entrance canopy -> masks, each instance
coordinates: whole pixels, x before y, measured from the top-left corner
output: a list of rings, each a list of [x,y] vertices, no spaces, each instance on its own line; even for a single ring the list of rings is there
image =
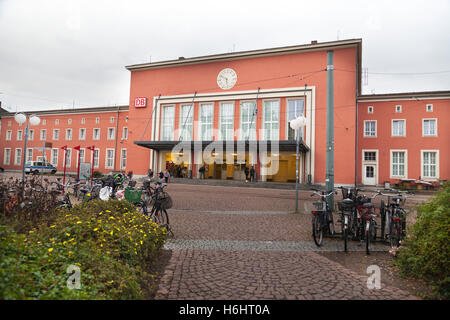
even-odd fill
[[[226,147],[225,146],[229,143],[234,144],[234,150],[237,150],[239,144],[245,144],[245,150],[249,150],[251,145],[253,149],[255,145],[258,152],[260,149],[260,143],[266,143],[264,150],[270,152],[272,149],[272,141],[239,141],[233,140],[235,141],[135,141],[134,144],[151,149],[158,151],[168,151],[172,150],[175,146],[181,143],[184,148],[189,148],[193,151],[201,146],[202,152],[207,146],[211,146],[223,144],[224,152]],[[277,150],[281,152],[286,151],[296,152],[296,141],[290,140],[281,140],[277,141],[279,150]],[[302,139],[299,144],[299,150],[301,153],[305,153],[309,151],[309,148]]]

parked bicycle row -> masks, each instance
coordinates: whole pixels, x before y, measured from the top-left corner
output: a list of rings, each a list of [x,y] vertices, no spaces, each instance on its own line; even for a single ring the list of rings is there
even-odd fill
[[[398,247],[405,235],[406,223],[406,212],[403,207],[407,197],[406,192],[390,189],[385,194],[381,191],[376,191],[374,195],[370,196],[361,193],[366,191],[356,188],[352,188],[338,187],[342,194],[342,201],[337,202],[337,209],[335,215],[330,208],[327,199],[333,195],[339,193],[336,191],[326,192],[313,189],[311,196],[320,196],[320,202],[314,202],[315,210],[312,210],[312,233],[314,241],[317,246],[322,246],[324,237],[341,237],[344,242],[343,248],[347,253],[349,240],[360,241],[360,244],[365,244],[367,254],[370,254],[371,244],[375,241],[382,241],[390,243],[391,247]],[[379,196],[386,197],[387,202],[382,198],[379,208],[375,206],[372,200]],[[340,225],[340,233],[335,232],[335,225]],[[377,218],[380,218],[380,225],[378,225]],[[337,218],[335,224],[334,214]]]
[[[0,182],[0,207],[5,216],[10,216],[14,214],[42,215],[59,208],[72,208],[72,200],[86,202],[96,199],[106,200],[113,199],[125,199],[134,204],[141,213],[149,217],[155,222],[164,227],[171,233],[167,209],[172,208],[172,199],[164,189],[168,186],[158,181],[145,180],[141,188],[136,188],[137,182],[132,179],[132,173],[127,175],[120,173],[101,179],[95,179],[88,181],[71,180],[63,184],[60,177],[54,181],[50,181],[46,178],[30,177],[23,181],[12,178]]]

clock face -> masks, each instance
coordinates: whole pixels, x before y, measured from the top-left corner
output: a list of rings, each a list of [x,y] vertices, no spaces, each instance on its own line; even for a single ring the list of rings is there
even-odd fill
[[[235,86],[237,79],[237,75],[236,73],[233,69],[227,68],[220,71],[217,78],[217,83],[219,87],[225,90],[230,89]]]

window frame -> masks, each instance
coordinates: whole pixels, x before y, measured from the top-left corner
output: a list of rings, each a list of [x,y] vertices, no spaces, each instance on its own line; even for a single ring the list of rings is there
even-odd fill
[[[174,133],[175,125],[175,117],[176,109],[175,104],[167,104],[161,106],[161,123],[160,140],[163,141],[173,141],[175,137]],[[168,122],[167,124],[165,123],[166,119],[166,113],[164,112],[169,109],[173,110],[173,118],[170,123]],[[170,126],[171,130],[168,130],[168,132],[165,131],[168,123]],[[167,134],[168,136],[165,135]],[[167,139],[165,138],[168,137]]]
[[[363,137],[366,138],[377,138],[377,120],[364,120],[363,133]],[[366,124],[368,123],[375,123],[375,130],[374,135],[367,135]]]
[[[5,165],[10,165],[11,161],[11,148],[4,148],[4,152],[3,163]],[[8,154],[8,159],[6,159],[7,150],[9,151]]]
[[[40,132],[40,141],[46,141],[47,137],[47,130],[45,129],[41,129]],[[43,133],[45,133],[45,135],[43,138]]]
[[[218,140],[227,141],[227,140],[232,141],[234,141],[234,130],[235,124],[234,126],[235,106],[235,101],[233,100],[231,101],[220,101],[219,106],[219,113],[218,136]],[[231,123],[224,123],[223,118],[224,120],[223,111],[223,107],[224,103],[226,105],[232,105],[232,108]],[[231,137],[228,139],[227,137],[225,140],[222,134],[222,125],[231,125]],[[226,134],[228,134],[230,130],[226,129]]]
[[[437,137],[438,135],[438,119],[436,118],[422,118],[422,137]],[[435,130],[434,134],[425,134],[425,125],[424,127],[425,121],[431,121],[429,120],[434,120],[435,122]]]
[[[408,150],[406,149],[390,149],[390,178],[393,179],[407,179],[408,177]],[[404,175],[394,175],[393,172],[393,164],[394,166],[393,159],[393,153],[396,152],[400,153],[400,152],[404,153],[404,164],[403,162],[404,168]]]
[[[23,130],[17,130],[17,134],[16,139],[18,141],[22,141],[23,139]],[[20,137],[19,135],[20,132]]]
[[[50,162],[53,166],[57,167],[58,166],[59,158],[59,149],[57,148],[52,148],[51,151],[50,158]],[[56,151],[56,162],[54,162],[54,151]]]
[[[275,141],[280,139],[280,121],[281,103],[281,99],[263,99],[262,102],[262,131],[263,135],[262,140],[260,136],[260,140],[269,141]],[[270,114],[271,116],[271,121],[266,121],[265,117],[266,115],[265,108],[265,104],[269,102],[278,102],[278,110],[277,114],[279,119],[275,122],[272,118],[272,106]],[[275,123],[278,122],[278,128],[277,133],[273,139],[273,124]],[[270,134],[269,140],[266,136],[266,127],[267,123],[270,123]]]
[[[185,104],[180,104],[180,108],[179,113],[180,111],[179,130],[179,139],[183,141],[192,141],[193,139],[194,118],[194,110],[195,106],[191,103],[183,103]],[[191,139],[189,140],[184,140],[184,139],[183,135],[185,131],[184,128],[185,123],[187,128],[189,126],[191,127],[190,131],[190,135]],[[188,123],[184,117],[183,119],[183,110],[186,106],[186,108],[191,108],[188,114],[192,121],[191,120],[189,124]]]
[[[105,157],[105,169],[114,169],[114,163],[115,153],[115,149],[113,148],[106,148]],[[112,151],[112,153],[111,166],[108,166],[108,151]]]
[[[126,169],[127,155],[127,148],[121,148],[120,155],[120,168],[122,169]],[[125,151],[125,159],[123,156],[123,151]],[[125,160],[125,165],[123,165],[123,161]]]
[[[53,129],[53,133],[52,137],[53,139],[51,140],[58,141],[59,139],[59,137],[60,129]],[[55,138],[55,134],[57,131],[58,135],[56,139]]]
[[[113,127],[108,127],[107,134],[107,140],[115,140],[115,128]],[[111,137],[110,132],[112,132],[112,136]]]
[[[23,157],[22,152],[22,148],[15,148],[14,160],[14,164],[15,166],[19,166],[21,165],[22,155]],[[19,149],[20,157],[18,162],[17,160],[17,152]]]
[[[289,140],[289,128],[290,130],[289,123],[289,101],[298,100],[303,100],[303,106],[304,110],[303,115],[305,118],[306,108],[306,100],[304,96],[299,96],[301,97],[290,97],[285,99],[285,111],[286,115],[285,119],[286,123],[285,140]],[[304,137],[307,124],[306,126],[301,129],[301,138],[303,139]],[[280,113],[281,111],[281,105],[280,107]]]
[[[93,128],[93,131],[92,140],[96,141],[100,140],[101,136],[101,128]],[[96,130],[98,130],[98,136],[96,139],[95,134]]]
[[[241,100],[239,104],[239,139],[242,140],[247,140],[247,136],[248,136],[248,140],[257,140],[257,115],[255,115],[254,114],[254,110],[257,109],[257,101],[255,100]],[[242,128],[243,128],[244,124],[246,125],[248,123],[243,121],[243,117],[244,113],[242,111],[242,105],[245,103],[252,103],[254,108],[253,107],[253,111],[250,110],[248,126],[250,127],[248,129],[245,133]],[[254,121],[251,120],[253,116],[254,116]],[[253,134],[254,135],[254,139],[252,139]]]
[[[406,137],[406,119],[392,119],[391,122],[391,137]],[[402,121],[404,123],[403,128],[403,135],[394,135],[394,122],[399,122]]]
[[[72,128],[66,128],[65,131],[65,140],[68,141],[72,141],[73,137],[73,132]],[[70,131],[70,136],[68,136],[68,134]]]
[[[198,131],[197,135],[198,137],[198,141],[212,141],[214,137],[214,113],[215,103],[213,102],[206,102],[202,103],[199,103],[198,124]],[[211,106],[211,122],[210,124],[202,121],[201,116],[202,112],[202,108],[206,106]],[[209,135],[205,138],[210,138],[205,140],[203,139],[204,133],[204,125],[211,126],[210,131],[210,137]]]
[[[434,180],[432,181],[438,180],[440,176],[439,171],[439,151],[441,151],[437,149],[435,150],[420,150],[421,156],[421,179],[428,180]],[[436,155],[435,157],[436,161],[434,165],[435,165],[435,175],[434,177],[430,176],[424,176],[424,153],[435,153]]]
[[[87,132],[86,128],[79,128],[79,136],[78,140],[82,141],[86,140]],[[82,129],[84,133],[84,136],[81,135]]]

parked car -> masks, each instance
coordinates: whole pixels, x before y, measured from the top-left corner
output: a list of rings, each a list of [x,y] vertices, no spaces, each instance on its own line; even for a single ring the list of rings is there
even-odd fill
[[[57,170],[54,166],[47,162],[41,161],[31,161],[33,162],[26,163],[25,169],[25,173],[39,174],[42,173],[50,173],[55,174]]]

